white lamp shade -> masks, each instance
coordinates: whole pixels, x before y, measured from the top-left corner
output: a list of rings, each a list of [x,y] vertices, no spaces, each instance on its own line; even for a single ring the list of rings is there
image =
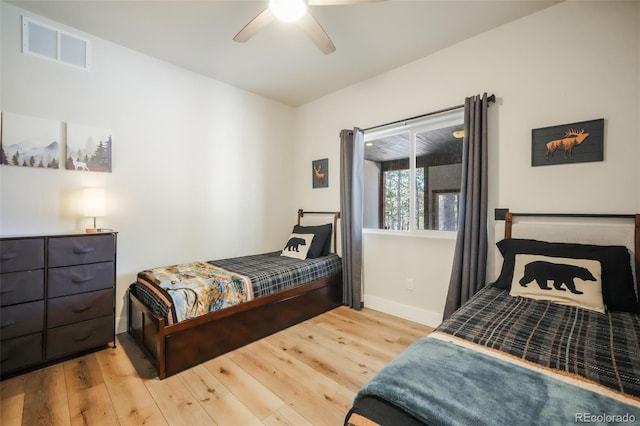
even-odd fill
[[[84,217],[92,217],[105,216],[105,192],[103,188],[85,188],[83,192],[83,197]]]

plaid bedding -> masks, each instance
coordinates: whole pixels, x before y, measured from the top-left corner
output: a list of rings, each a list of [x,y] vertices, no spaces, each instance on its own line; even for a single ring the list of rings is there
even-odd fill
[[[259,297],[271,294],[324,277],[333,275],[341,271],[342,265],[340,257],[334,254],[318,258],[302,260],[280,256],[281,251],[269,253],[211,261],[209,263],[245,276],[249,278],[253,285],[254,297]]]
[[[212,261],[207,263],[249,278],[252,285],[254,299],[313,281],[317,279],[334,275],[340,272],[342,268],[342,261],[340,257],[334,254],[314,259],[301,260],[280,256],[281,251]],[[138,281],[132,284],[128,290],[157,315],[167,319],[168,325],[178,322],[171,297],[164,289],[151,287],[142,283],[142,278],[138,277]]]
[[[487,286],[452,316],[440,325],[436,330],[490,348],[505,352],[518,358],[571,375],[577,375],[622,393],[640,397],[640,315],[626,312],[610,312],[602,314],[572,307],[508,296],[508,291]]]

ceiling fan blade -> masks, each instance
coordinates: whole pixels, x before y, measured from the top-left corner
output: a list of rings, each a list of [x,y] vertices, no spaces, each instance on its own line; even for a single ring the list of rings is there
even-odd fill
[[[363,3],[373,2],[386,1],[384,0],[308,0],[308,5],[313,6],[339,5],[343,5]]]
[[[274,20],[274,15],[268,7],[247,24],[241,31],[237,33],[233,39],[234,41],[244,43],[252,37],[261,29],[270,23]]]
[[[336,49],[332,41],[318,22],[310,13],[306,12],[297,23],[305,32],[317,47],[326,54],[329,54],[335,51]]]

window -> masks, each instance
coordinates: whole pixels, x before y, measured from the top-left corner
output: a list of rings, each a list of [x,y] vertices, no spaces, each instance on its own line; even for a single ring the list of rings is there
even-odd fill
[[[364,227],[402,231],[425,230],[456,231],[457,227],[459,197],[461,177],[463,114],[460,110],[365,131]]]

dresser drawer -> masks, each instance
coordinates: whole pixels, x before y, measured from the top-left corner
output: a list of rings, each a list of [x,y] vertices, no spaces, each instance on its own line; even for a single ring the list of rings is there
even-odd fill
[[[38,363],[42,361],[42,332],[1,341],[0,346],[1,359],[0,360],[0,373],[4,374],[25,367]]]
[[[85,321],[48,330],[47,335],[46,358],[51,359],[93,348],[104,345],[113,341],[114,335],[114,318],[112,314],[107,316]]]
[[[44,301],[37,301],[4,307],[0,308],[0,335],[3,340],[23,335],[42,331],[43,325],[44,305]]]
[[[105,235],[81,236],[49,238],[48,247],[48,266],[52,267],[74,265],[92,263],[110,261],[114,261],[115,247],[115,235],[107,234]]]
[[[48,315],[47,327],[51,328],[82,321],[107,315],[113,314],[114,293],[112,289],[98,291],[50,299],[48,301],[48,306],[47,317]]]
[[[96,263],[95,264],[56,268],[52,268],[48,270],[48,297],[56,297],[109,288],[114,286],[114,262]]]
[[[0,241],[0,273],[30,270],[33,269],[39,269],[44,267],[44,238],[27,238],[29,239],[4,240]]]
[[[44,269],[9,273],[0,275],[0,306],[12,305],[19,303],[43,299],[44,293]]]

